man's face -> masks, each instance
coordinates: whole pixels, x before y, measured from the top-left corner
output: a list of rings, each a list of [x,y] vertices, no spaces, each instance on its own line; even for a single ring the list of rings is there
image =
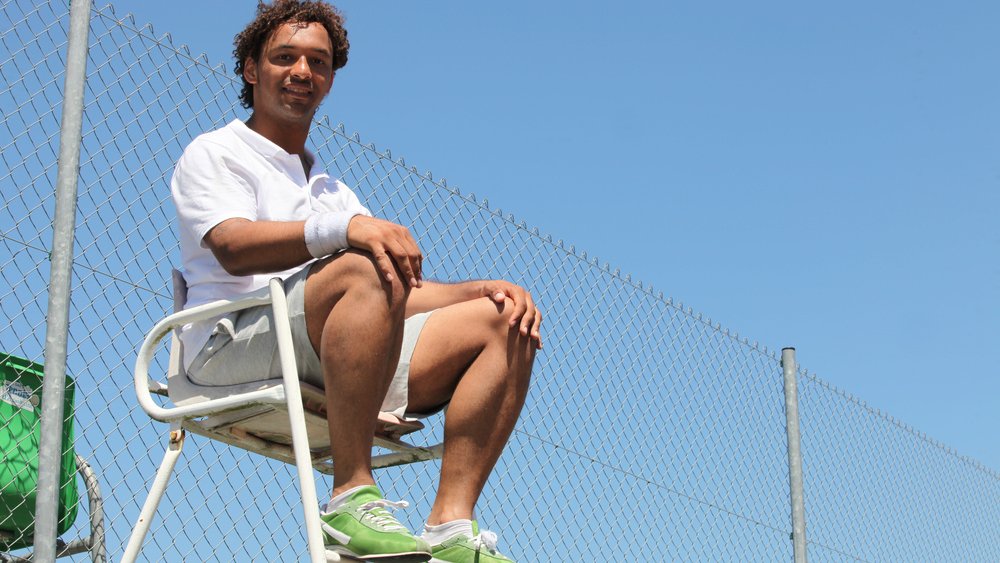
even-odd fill
[[[274,31],[263,47],[259,62],[249,58],[244,64],[244,76],[254,89],[254,113],[260,118],[271,120],[287,125],[309,125],[316,110],[332,86],[334,74],[331,64],[331,41],[323,25],[314,22],[306,24],[292,22],[283,24]]]

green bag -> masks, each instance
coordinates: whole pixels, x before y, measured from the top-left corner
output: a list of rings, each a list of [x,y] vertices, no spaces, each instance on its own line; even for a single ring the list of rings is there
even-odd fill
[[[0,353],[0,532],[0,549],[5,551],[27,546],[33,543],[37,489],[43,366],[18,357]],[[67,375],[64,411],[65,420],[62,437],[63,451],[61,459],[58,523],[58,533],[63,534],[71,527],[77,515],[78,495],[73,437],[73,407],[74,383]]]

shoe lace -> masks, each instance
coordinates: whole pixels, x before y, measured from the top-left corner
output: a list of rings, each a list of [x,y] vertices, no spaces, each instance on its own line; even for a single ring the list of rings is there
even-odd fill
[[[496,533],[488,530],[481,530],[479,535],[473,538],[473,543],[476,549],[480,549],[485,548],[492,553],[497,553],[497,547],[498,537]]]
[[[385,508],[398,509],[406,509],[410,504],[406,501],[391,501],[384,499],[377,499],[362,504],[359,508],[363,513],[363,518],[367,517],[373,524],[384,531],[397,532],[409,531]]]

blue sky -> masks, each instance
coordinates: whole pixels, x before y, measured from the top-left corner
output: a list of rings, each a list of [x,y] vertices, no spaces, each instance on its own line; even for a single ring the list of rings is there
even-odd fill
[[[1000,368],[1000,233],[996,220],[1000,204],[1000,42],[1000,6],[992,2],[844,2],[814,7],[791,2],[376,2],[356,0],[338,3],[347,17],[352,56],[321,112],[419,167],[604,260],[769,349],[796,346],[800,363],[811,372],[993,469],[1000,469]],[[119,1],[114,5],[209,59],[230,68],[231,37],[250,19],[256,1]]]

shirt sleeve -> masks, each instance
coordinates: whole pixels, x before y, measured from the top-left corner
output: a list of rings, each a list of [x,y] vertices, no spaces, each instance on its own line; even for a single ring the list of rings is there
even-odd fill
[[[342,212],[347,218],[347,222],[352,217],[356,215],[372,216],[372,214],[366,207],[362,205],[356,194],[344,183],[338,179],[331,179],[326,190],[319,194],[317,198],[320,203],[319,207],[325,211]]]
[[[205,248],[204,237],[213,227],[228,219],[241,218],[253,221],[257,219],[257,198],[251,185],[235,171],[239,168],[233,155],[223,147],[197,138],[186,149],[176,165],[171,182],[171,190],[181,228],[189,231],[201,246]]]

